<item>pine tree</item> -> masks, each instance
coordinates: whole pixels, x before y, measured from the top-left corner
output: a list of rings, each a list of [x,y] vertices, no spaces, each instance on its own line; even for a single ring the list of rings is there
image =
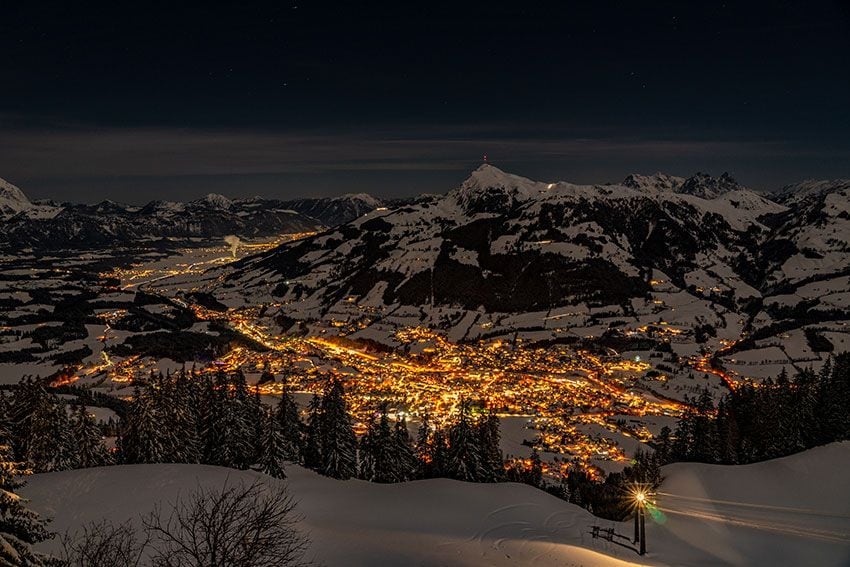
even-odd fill
[[[542,462],[539,454],[536,448],[532,452],[530,459],[530,465],[527,478],[525,482],[530,485],[539,488],[543,486],[543,471]]]
[[[693,437],[694,421],[696,417],[693,407],[693,402],[686,394],[683,401],[686,406],[677,424],[674,439],[671,450],[671,461],[688,461],[692,460],[693,450]]]
[[[580,463],[574,458],[569,467],[567,475],[567,481],[569,496],[569,502],[577,505],[581,507],[585,507],[585,500],[582,489],[588,482],[587,474],[581,470]]]
[[[432,443],[433,445],[433,434],[431,430],[430,417],[425,413],[418,429],[415,449],[418,465],[417,477],[422,478],[432,478],[434,475]]]
[[[223,418],[224,398],[227,389],[221,389],[217,386],[219,381],[210,374],[203,374],[200,379],[200,385],[198,395],[198,409],[197,413],[199,446],[201,462],[207,464],[217,464],[218,452],[224,441],[225,432]]]
[[[48,394],[41,383],[29,377],[24,377],[14,390],[9,407],[9,421],[13,425],[11,443],[14,460],[24,461],[29,450],[29,444],[31,440],[31,422],[36,409],[47,400]]]
[[[820,400],[821,442],[826,443],[850,438],[850,420],[847,409],[850,405],[850,353],[842,353],[835,357],[827,371],[822,373],[821,384],[820,388],[821,392]]]
[[[660,431],[655,440],[655,450],[659,460],[663,464],[669,463],[671,458],[672,444],[671,436],[672,432],[670,428],[665,425]]]
[[[276,411],[276,418],[280,427],[284,445],[284,454],[286,459],[293,462],[298,462],[303,448],[303,443],[302,432],[303,426],[301,422],[297,405],[285,384]]]
[[[818,427],[818,418],[816,414],[817,392],[818,379],[815,373],[810,369],[800,373],[795,379],[792,399],[793,413],[791,417],[790,431],[792,451],[794,446],[800,447],[795,450],[802,450],[816,445],[819,434]]]
[[[360,439],[358,445],[358,478],[368,481],[375,481],[376,461],[375,456],[377,452],[376,447],[378,431],[378,422],[373,414],[370,418],[365,432]]]
[[[639,448],[635,452],[633,457],[632,464],[623,471],[623,483],[628,485],[635,484],[639,484],[647,487],[652,490],[658,489],[663,479],[661,474],[660,463],[656,453],[646,452]]]
[[[397,478],[396,469],[397,463],[394,444],[386,404],[383,404],[380,411],[378,421],[372,420],[366,435],[366,443],[362,445],[367,462],[366,468],[367,480],[380,483],[388,483],[395,482]]]
[[[233,386],[226,413],[225,422],[228,428],[225,442],[228,446],[228,451],[232,460],[230,466],[241,469],[247,469],[253,462],[256,456],[257,430],[255,425],[260,418],[258,403],[254,397],[249,394],[244,373],[238,371],[233,377]]]
[[[264,473],[277,478],[285,478],[284,463],[286,458],[285,451],[285,440],[279,423],[273,412],[268,411],[264,417],[263,422],[263,430],[261,442],[261,449],[259,457],[259,468]]]
[[[181,432],[178,428],[177,421],[180,412],[177,406],[174,380],[169,371],[165,376],[161,372],[157,375],[152,375],[151,379],[144,389],[145,394],[149,399],[152,410],[162,427],[157,433],[162,448],[159,462],[183,462],[184,457],[182,447],[183,440],[179,436]]]
[[[158,463],[165,462],[165,457],[169,449],[166,444],[163,437],[165,426],[157,409],[148,384],[143,387],[137,385],[126,418],[122,424],[119,444],[123,460],[127,463]]]
[[[479,481],[486,482],[494,482],[502,480],[504,476],[504,461],[500,447],[500,432],[499,428],[500,424],[499,419],[491,410],[485,419],[481,420],[477,426],[481,456],[481,469],[478,475]]]
[[[472,422],[470,414],[470,404],[468,400],[462,400],[460,406],[458,420],[449,430],[449,444],[447,464],[447,472],[449,477],[459,480],[475,482],[481,480],[482,462],[481,449],[479,445],[480,438]]]
[[[248,393],[244,374],[237,373],[230,377],[220,372],[216,377],[213,392],[210,398],[211,407],[207,415],[208,422],[203,426],[206,433],[205,445],[210,443],[208,459],[211,464],[241,469],[247,469],[256,458],[255,436],[256,432],[253,420],[253,404]]]
[[[450,477],[449,466],[449,452],[448,441],[446,433],[443,429],[438,429],[434,431],[431,445],[430,460],[430,467],[431,478]]]
[[[739,463],[749,463],[756,460],[757,448],[755,441],[758,434],[758,414],[761,408],[758,404],[759,400],[755,388],[749,384],[742,384],[729,397],[727,405],[729,414],[735,416],[739,438],[737,455]]]
[[[777,395],[778,387],[771,378],[767,378],[756,392],[756,405],[762,410],[755,416],[755,429],[751,438],[754,442],[755,459],[762,460],[774,458],[781,455],[782,440],[780,432],[781,426],[781,412],[779,396]]]
[[[734,412],[729,407],[727,399],[723,397],[718,404],[716,423],[717,434],[718,438],[718,454],[719,462],[726,464],[738,464],[739,460],[739,452],[738,448],[740,441],[740,436],[736,416]],[[665,460],[661,462],[665,465]]]
[[[834,365],[832,384],[837,392],[838,406],[844,409],[839,427],[837,436],[839,440],[845,440],[850,439],[850,414],[847,410],[850,405],[850,353],[844,352],[836,357],[835,367]]]
[[[344,391],[342,383],[338,379],[332,378],[329,383],[321,402],[320,424],[321,472],[327,476],[344,480],[356,475],[357,471],[356,438],[344,398]]]
[[[804,436],[801,428],[806,426],[799,421],[800,416],[798,412],[803,408],[798,398],[800,392],[797,384],[792,384],[784,367],[776,381],[776,388],[771,397],[777,408],[778,414],[776,432],[776,456],[784,456],[804,449]],[[800,373],[794,381],[799,380],[804,373]]]
[[[412,446],[406,421],[403,417],[396,421],[393,437],[394,447],[393,453],[395,456],[395,482],[403,482],[412,480],[416,477],[417,471],[417,460],[415,452]]]
[[[78,447],[78,466],[82,468],[96,467],[111,464],[111,458],[105,446],[102,433],[94,418],[82,404],[73,409],[72,431]]]
[[[39,473],[72,469],[78,466],[78,450],[64,402],[52,396],[41,400],[35,409],[31,418],[30,439],[26,459],[31,465],[34,471]]]
[[[172,397],[168,410],[169,426],[175,433],[176,440],[175,449],[171,459],[175,462],[194,464],[202,461],[202,443],[199,428],[200,417],[199,408],[200,396],[195,382],[189,379],[184,368],[175,379],[172,392]]]
[[[0,434],[0,564],[12,566],[25,566],[38,567],[46,564],[45,558],[33,550],[33,545],[48,539],[50,535],[46,528],[47,521],[41,518],[33,511],[26,507],[27,501],[15,493],[24,484],[19,478],[32,472],[13,460],[9,433],[4,431]]]
[[[268,413],[266,408],[261,401],[260,393],[258,388],[254,388],[248,410],[248,417],[252,420],[253,429],[252,442],[254,449],[254,454],[253,458],[256,463],[262,454],[262,448],[263,438],[265,434],[265,426],[264,428],[265,419]]]
[[[302,454],[302,460],[305,467],[315,470],[318,470],[321,466],[322,461],[321,448],[321,398],[314,394],[310,402],[309,411]]]
[[[697,399],[696,406],[697,414],[693,417],[692,436],[693,446],[691,455],[693,459],[699,462],[714,463],[718,461],[717,440],[717,434],[713,417],[714,408],[713,399],[708,388],[704,388]]]

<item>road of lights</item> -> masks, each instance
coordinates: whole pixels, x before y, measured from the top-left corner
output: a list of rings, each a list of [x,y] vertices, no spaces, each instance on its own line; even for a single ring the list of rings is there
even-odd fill
[[[737,341],[732,341],[727,343],[713,355],[711,353],[707,353],[693,360],[692,365],[697,371],[713,375],[719,377],[729,389],[730,391],[734,391],[738,385],[735,376],[730,372],[712,365],[712,359],[729,351],[739,342]]]

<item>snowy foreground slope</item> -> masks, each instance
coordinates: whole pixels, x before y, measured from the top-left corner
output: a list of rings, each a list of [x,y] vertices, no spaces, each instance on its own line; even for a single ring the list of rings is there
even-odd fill
[[[669,465],[658,502],[665,515],[664,523],[648,525],[649,554],[641,559],[623,538],[620,544],[591,538],[590,525],[612,526],[580,508],[521,484],[475,485],[446,480],[432,480],[393,485],[327,479],[299,467],[290,466],[288,483],[313,541],[311,552],[316,560],[331,567],[364,565],[475,566],[495,565],[610,566],[634,564],[667,565],[850,565],[850,480],[844,472],[850,464],[850,443],[840,443],[766,463],[732,467],[690,464]],[[201,483],[211,487],[229,481],[261,479],[273,485],[279,481],[254,473],[197,465],[133,465],[35,475],[23,493],[40,513],[53,517],[52,529],[60,531],[103,517],[119,522],[151,510],[157,502],[166,502]],[[617,533],[629,536],[632,525],[613,524]]]
[[[747,465],[730,466],[681,463],[664,467],[666,479],[659,492],[658,504],[666,519],[663,525],[653,523],[647,526],[649,543],[655,550],[654,559],[676,565],[787,565],[791,566],[850,565],[850,476],[846,473],[850,465],[850,441],[832,444],[780,459]]]

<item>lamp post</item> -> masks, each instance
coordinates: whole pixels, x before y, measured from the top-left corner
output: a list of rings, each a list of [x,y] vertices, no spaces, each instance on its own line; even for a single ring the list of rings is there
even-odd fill
[[[635,508],[634,543],[640,542],[639,551],[639,555],[645,555],[646,551],[645,518],[645,510],[647,495],[643,487],[637,486],[633,492],[633,496]]]
[[[646,514],[645,509],[645,496],[640,502],[639,510],[640,522],[640,548],[639,553],[641,556],[645,555],[646,551],[645,517]]]

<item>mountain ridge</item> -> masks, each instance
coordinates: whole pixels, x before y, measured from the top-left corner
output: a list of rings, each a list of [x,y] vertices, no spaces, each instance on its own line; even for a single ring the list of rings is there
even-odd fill
[[[785,312],[771,307],[775,293],[815,278],[830,282],[850,267],[850,252],[840,244],[850,233],[833,201],[807,215],[829,220],[818,243],[805,239],[805,221],[798,218],[801,209],[790,208],[737,184],[729,175],[712,178],[703,174],[680,180],[659,176],[618,185],[588,185],[535,181],[485,165],[448,193],[364,214],[349,222],[211,272],[207,289],[225,304],[236,307],[271,301],[280,305],[279,313],[290,325],[329,326],[348,336],[392,343],[395,329],[419,325],[441,330],[457,340],[496,335],[517,327],[504,321],[523,319],[543,337],[554,339],[571,329],[656,313],[668,320],[680,319],[690,328],[706,325],[738,331],[835,318],[836,312],[826,304],[805,318],[781,324]],[[829,264],[810,261],[818,255],[833,258]],[[552,324],[552,315],[570,312],[569,317]]]
[[[0,222],[4,226],[0,238],[0,247],[11,249],[32,247],[44,249],[53,249],[73,247],[94,248],[161,238],[215,238],[233,234],[246,238],[276,236],[285,233],[312,232],[349,221],[384,205],[383,201],[366,194],[347,194],[340,197],[283,201],[256,197],[236,199],[213,193],[187,202],[153,200],[141,206],[124,204],[108,199],[92,205],[69,203],[33,203],[21,189],[0,179]]]

